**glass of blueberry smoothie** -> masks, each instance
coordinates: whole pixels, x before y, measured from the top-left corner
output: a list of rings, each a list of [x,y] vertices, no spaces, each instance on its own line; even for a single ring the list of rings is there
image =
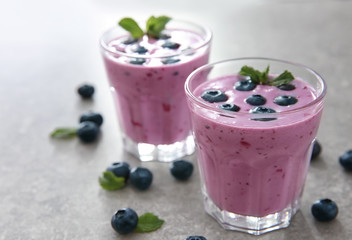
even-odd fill
[[[261,58],[242,58],[226,60],[204,66],[191,73],[185,84],[185,89],[191,114],[193,132],[196,144],[198,161],[201,174],[202,189],[206,211],[216,219],[225,229],[241,231],[256,235],[289,226],[290,220],[299,208],[312,150],[322,113],[326,88],[324,80],[313,70],[301,65],[280,60]]]
[[[120,21],[120,25],[107,31],[101,38],[100,44],[112,95],[114,99],[120,126],[123,133],[124,148],[142,161],[149,161],[154,160],[167,162],[194,153],[194,143],[191,131],[190,117],[184,90],[184,84],[187,77],[192,71],[208,62],[212,34],[210,30],[204,27],[188,22],[174,20],[167,17],[150,17],[146,23],[147,31],[142,30],[134,20],[127,18]],[[135,29],[139,29],[139,33]]]

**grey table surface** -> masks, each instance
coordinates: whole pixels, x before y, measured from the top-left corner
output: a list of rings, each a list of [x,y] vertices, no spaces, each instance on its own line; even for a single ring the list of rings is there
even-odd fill
[[[214,1],[188,0],[166,1],[157,0],[143,1],[95,0],[27,1],[15,0],[2,2],[0,10],[0,115],[0,239],[106,239],[159,239],[182,240],[193,234],[204,235],[209,240],[236,239],[352,239],[352,218],[351,209],[352,187],[352,173],[344,171],[338,162],[339,155],[352,147],[352,116],[351,111],[352,67],[352,0],[241,0],[237,1],[225,0]],[[311,164],[302,201],[301,210],[294,217],[289,228],[270,233],[257,237],[242,233],[223,230],[203,209],[198,170],[185,184],[175,181],[169,173],[169,165],[155,162],[142,163],[123,151],[120,132],[117,122],[98,45],[98,40],[102,32],[115,25],[120,18],[127,16],[146,18],[153,14],[158,15],[164,14],[181,19],[202,23],[210,27],[214,35],[210,62],[229,58],[255,56],[279,58],[301,63],[310,66],[324,77],[328,85],[326,105],[318,136],[323,148],[321,156]],[[116,161],[127,161],[133,166],[146,166],[154,172],[154,182],[148,191],[140,192],[128,187],[116,192],[105,191],[98,185],[98,177],[109,164]],[[132,207],[140,214],[148,211],[156,214],[166,221],[162,228],[152,233],[120,236],[111,229],[110,220],[114,211],[123,207]],[[81,113],[91,109],[103,114],[105,120],[98,142],[89,145],[80,143],[77,139],[63,141],[51,139],[48,134],[55,128],[61,126],[75,126]],[[330,198],[336,201],[340,210],[337,220],[327,223],[316,222],[310,212],[311,203],[321,198]],[[93,83],[97,89],[93,101],[82,101],[76,92],[77,86],[83,83]],[[196,163],[195,154],[186,158]]]

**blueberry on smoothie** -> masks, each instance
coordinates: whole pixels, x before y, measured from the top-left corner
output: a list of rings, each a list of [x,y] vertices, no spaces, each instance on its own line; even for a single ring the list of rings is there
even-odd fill
[[[244,79],[246,80],[242,80],[235,83],[235,89],[239,91],[250,91],[256,88],[256,84],[254,83],[249,79]]]
[[[81,97],[86,99],[91,98],[94,93],[95,90],[93,86],[88,84],[85,84],[83,85],[78,88],[78,92]]]
[[[147,61],[143,58],[136,58],[131,60],[128,62],[135,65],[142,65]]]
[[[351,171],[352,171],[352,150],[349,150],[347,151],[339,157],[339,162],[346,170]]]
[[[252,95],[245,100],[247,103],[253,106],[260,106],[265,104],[266,103],[266,99],[262,96],[257,94],[256,95]]]
[[[153,179],[153,175],[151,171],[149,169],[142,167],[137,167],[133,169],[132,169],[130,173],[130,181],[131,183],[136,189],[141,190],[145,190],[149,188],[151,184]]]
[[[325,222],[333,220],[338,214],[338,209],[337,204],[333,201],[329,199],[321,199],[313,204],[311,208],[311,212],[314,217],[319,221],[321,221]]]
[[[138,45],[137,47],[133,49],[133,52],[140,54],[144,54],[149,51],[143,46]]]
[[[223,102],[227,100],[228,98],[228,96],[223,92],[219,90],[207,90],[202,94],[201,98],[211,103],[216,102]]]
[[[193,172],[193,165],[191,162],[184,160],[177,160],[173,162],[172,162],[170,167],[170,171],[173,176],[178,180],[184,181],[185,180],[189,179]]]
[[[295,89],[296,88],[295,85],[288,83],[287,84],[283,84],[276,87],[279,88],[280,90],[287,91],[291,91]]]
[[[207,240],[205,237],[201,236],[190,236],[185,239],[186,240]]]
[[[267,114],[273,113],[277,112],[273,109],[265,107],[259,106],[260,107],[256,107],[250,110],[250,113],[257,114]],[[261,121],[269,121],[276,120],[276,118],[272,118],[267,117],[263,118],[253,118],[250,120]]]
[[[219,105],[219,108],[224,109],[222,110],[237,112],[240,110],[240,107],[234,104],[226,104],[228,103]]]
[[[171,36],[170,35],[165,33],[161,33],[159,36],[159,39],[165,40],[171,38]]]
[[[123,208],[114,213],[111,220],[111,224],[114,230],[119,233],[122,234],[127,234],[131,232],[137,227],[138,221],[138,216],[136,212],[133,209],[129,208]]]
[[[137,40],[139,39],[137,39],[131,37],[127,38],[124,42],[123,40],[123,44],[128,45],[133,44],[139,41]]]
[[[93,122],[99,127],[101,126],[103,122],[103,118],[101,114],[95,112],[89,111],[90,112],[83,113],[80,118],[80,123],[85,121],[89,121]]]
[[[321,149],[321,144],[316,140],[315,139],[313,146],[312,152],[311,159],[316,159],[319,155],[321,151],[322,147]]]
[[[108,166],[107,171],[113,172],[115,176],[119,177],[123,177],[125,179],[125,183],[128,180],[130,172],[130,165],[126,162],[115,162]]]
[[[177,49],[181,46],[179,45],[181,44],[173,42],[169,41],[166,41],[163,45],[162,43],[162,47],[165,48],[173,49]]]
[[[88,143],[92,142],[97,138],[99,131],[99,127],[93,122],[89,121],[85,121],[81,123],[80,123],[77,129],[77,135],[82,142]]]
[[[176,58],[165,58],[160,61],[165,65],[172,64],[176,63],[180,61],[180,59]]]
[[[298,99],[293,96],[283,95],[281,96],[279,96],[274,99],[274,103],[276,103],[278,105],[283,106],[287,106],[292,105],[296,103],[297,103]]]

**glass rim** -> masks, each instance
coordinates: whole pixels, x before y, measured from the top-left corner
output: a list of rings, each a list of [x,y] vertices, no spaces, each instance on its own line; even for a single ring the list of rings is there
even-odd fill
[[[107,43],[104,41],[104,37],[106,36],[115,30],[121,30],[126,31],[126,35],[128,32],[118,25],[109,29],[103,33],[99,41],[100,45],[103,50],[112,54],[118,55],[131,58],[151,59],[160,58],[167,58],[174,57],[182,55],[186,55],[194,53],[199,49],[200,49],[210,44],[211,41],[213,36],[211,29],[206,26],[201,25],[188,21],[181,20],[175,19],[171,19],[170,22],[181,23],[194,26],[199,28],[203,30],[205,34],[204,33],[205,38],[204,39],[197,47],[190,49],[188,49],[180,53],[171,54],[155,55],[143,55],[136,53],[127,53],[119,51],[114,51],[109,48]],[[166,30],[168,29],[166,24]]]
[[[187,97],[193,102],[194,102],[199,106],[212,111],[231,118],[242,116],[253,116],[253,113],[247,112],[231,112],[214,107],[209,105],[202,101],[193,94],[189,86],[191,81],[194,77],[194,76],[203,71],[211,68],[216,65],[235,61],[248,60],[252,60],[269,61],[282,63],[302,68],[314,75],[318,80],[322,86],[322,90],[320,94],[311,102],[302,106],[297,108],[279,112],[271,113],[266,113],[259,115],[262,117],[268,118],[271,116],[287,115],[299,112],[309,108],[314,105],[318,104],[323,101],[326,94],[326,90],[327,88],[325,80],[313,69],[305,65],[285,60],[278,59],[274,58],[258,57],[244,57],[240,58],[234,58],[226,59],[211,63],[206,64],[198,68],[191,73],[187,78],[184,86]]]

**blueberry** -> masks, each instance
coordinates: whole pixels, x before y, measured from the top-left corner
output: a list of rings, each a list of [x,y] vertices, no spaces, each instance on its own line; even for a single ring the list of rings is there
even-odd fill
[[[339,161],[342,166],[347,170],[351,171],[352,169],[352,150],[349,150],[347,151],[339,157]]]
[[[87,98],[85,99],[91,98],[94,93],[95,90],[93,86],[88,84],[85,84],[83,85],[78,88],[78,91],[79,95],[83,98]]]
[[[139,40],[131,37],[130,37],[128,38],[124,41],[123,40],[123,44],[128,45],[135,43]]]
[[[146,168],[141,167],[137,167],[133,169],[132,169],[130,173],[130,181],[132,185],[136,188],[140,190],[145,190],[149,188],[151,184],[153,179],[153,175],[151,171]]]
[[[85,121],[81,123],[80,123],[77,129],[77,135],[81,141],[85,142],[87,143],[92,142],[97,138],[99,131],[99,127],[93,122],[89,121]]]
[[[159,39],[161,39],[165,40],[171,38],[171,36],[167,34],[163,33],[159,35]]]
[[[239,91],[249,91],[253,90],[256,86],[255,82],[254,84],[250,79],[244,79],[246,80],[242,80],[235,83],[235,89]]]
[[[207,240],[205,237],[201,236],[190,236],[185,239],[186,240]]]
[[[270,108],[264,107],[258,106],[260,107],[256,107],[252,109],[251,109],[250,113],[257,114],[266,114],[275,113],[276,111]],[[276,118],[270,118],[267,117],[263,118],[253,118],[250,120],[261,121],[269,121],[276,120]]]
[[[211,102],[209,103],[218,102],[222,102],[227,100],[228,98],[226,94],[225,96],[225,93],[219,90],[208,90],[204,92],[201,97],[206,101]]]
[[[314,159],[318,157],[321,151],[321,146],[320,144],[316,139],[313,144],[312,155],[311,154],[311,159]]]
[[[236,106],[238,105],[232,104],[221,104],[223,105],[219,105],[219,109],[220,108],[224,110],[230,111],[237,112],[240,110],[240,107]]]
[[[133,48],[133,52],[140,54],[143,54],[149,51],[144,47],[139,45],[134,49]]]
[[[130,172],[130,167],[128,163],[126,162],[115,162],[107,168],[107,171],[113,172],[115,176],[120,177],[124,177],[126,183],[127,179],[128,180]]]
[[[292,84],[281,84],[283,85],[279,85],[277,88],[281,89],[279,90],[287,91],[291,91],[295,89],[296,87]]]
[[[186,180],[192,175],[193,171],[193,165],[191,162],[184,160],[177,160],[173,162],[172,162],[170,167],[170,171],[171,173],[176,179],[181,180]]]
[[[169,41],[166,41],[163,45],[162,43],[162,47],[165,48],[173,49],[177,49],[181,46],[179,45],[181,44],[173,42]]]
[[[338,208],[335,202],[329,199],[321,199],[313,204],[311,208],[311,212],[314,217],[319,221],[324,221],[324,222],[333,220],[338,214]]]
[[[137,227],[138,221],[138,216],[136,212],[133,209],[129,208],[123,208],[114,213],[111,220],[111,224],[114,230],[121,234],[127,234],[133,231]]]
[[[274,103],[278,104],[276,105],[285,106],[292,105],[296,103],[297,103],[298,99],[293,96],[283,95],[284,96],[279,96],[274,99]]]
[[[141,65],[145,63],[147,61],[143,58],[136,58],[129,61],[131,64],[137,65]]]
[[[101,126],[103,122],[103,118],[101,114],[94,112],[90,112],[92,111],[84,113],[83,113],[80,118],[80,123],[85,121],[89,121],[93,122],[98,126],[100,127]]]
[[[176,63],[180,61],[180,59],[176,58],[165,58],[160,61],[165,65],[172,64]]]
[[[250,95],[252,96],[248,97],[245,101],[249,104],[253,106],[257,106],[264,105],[266,103],[266,99],[263,96],[259,95]]]

